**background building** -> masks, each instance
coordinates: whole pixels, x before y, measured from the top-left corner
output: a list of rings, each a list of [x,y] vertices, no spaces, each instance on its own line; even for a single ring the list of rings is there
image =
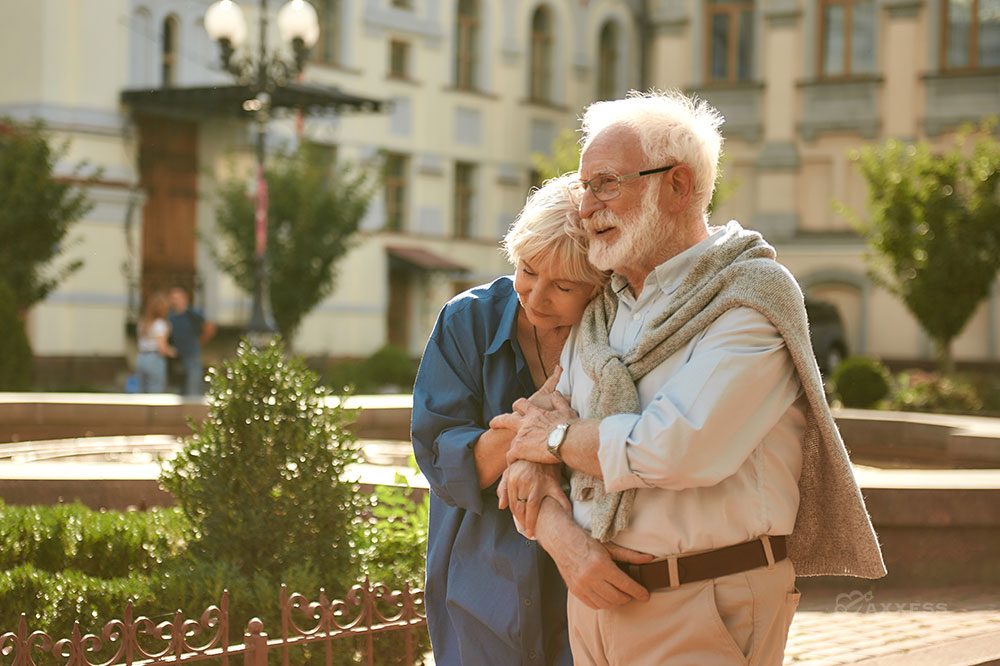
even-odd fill
[[[575,128],[582,108],[595,99],[619,97],[631,88],[676,87],[701,94],[725,113],[729,177],[740,181],[735,194],[717,213],[763,231],[810,295],[836,303],[846,321],[851,351],[900,360],[929,358],[932,346],[900,302],[868,281],[862,260],[863,244],[830,207],[834,198],[862,211],[866,187],[847,160],[847,150],[890,137],[946,143],[960,123],[1000,111],[1000,14],[995,0],[315,0],[322,31],[303,80],[390,102],[384,112],[331,114],[300,120],[290,113],[270,123],[270,150],[306,139],[331,147],[338,157],[367,163],[384,156],[385,178],[351,253],[340,263],[336,291],[302,323],[295,350],[313,356],[365,357],[389,341],[418,356],[439,308],[454,292],[510,271],[496,246],[535,181],[530,154],[547,151],[561,128]],[[82,158],[104,169],[94,209],[75,229],[84,268],[29,314],[29,334],[43,375],[118,382],[124,374],[133,343],[130,332],[143,290],[167,280],[192,284],[197,301],[223,326],[237,332],[249,316],[250,299],[215,268],[204,243],[213,233],[212,175],[225,171],[231,158],[250,161],[254,136],[250,122],[200,114],[193,108],[122,103],[123,90],[230,84],[202,22],[210,0],[40,0],[28,3],[0,2],[0,115],[41,118],[71,145],[63,173]],[[953,346],[958,361],[997,361],[1000,356],[1000,288],[995,290]],[[256,2],[242,2],[249,24],[254,26]],[[228,353],[224,335],[214,353]]]

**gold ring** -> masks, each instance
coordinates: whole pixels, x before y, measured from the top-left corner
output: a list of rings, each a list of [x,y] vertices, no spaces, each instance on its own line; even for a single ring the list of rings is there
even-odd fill
[[[528,502],[528,499],[519,497],[517,500],[519,502]]]

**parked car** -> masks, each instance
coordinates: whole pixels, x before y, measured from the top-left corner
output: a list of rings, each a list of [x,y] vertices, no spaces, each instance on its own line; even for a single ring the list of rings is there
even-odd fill
[[[829,302],[806,299],[805,304],[810,327],[810,335],[814,354],[824,378],[829,378],[842,360],[848,356],[848,349],[844,326],[838,310],[834,304]]]

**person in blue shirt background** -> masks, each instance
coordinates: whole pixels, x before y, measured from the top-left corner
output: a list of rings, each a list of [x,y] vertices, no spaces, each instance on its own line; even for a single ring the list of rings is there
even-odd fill
[[[578,213],[574,174],[551,180],[530,195],[525,207],[504,239],[504,247],[517,272],[457,295],[442,308],[422,358],[413,393],[412,438],[416,459],[431,488],[431,496],[425,598],[428,623],[436,665],[572,664],[566,629],[566,588],[560,570],[539,545],[517,533],[510,511],[498,509],[496,487],[504,469],[513,431],[489,429],[488,424],[495,415],[508,412],[516,399],[554,388],[560,352],[572,326],[578,323],[589,300],[601,290],[608,276],[588,263],[586,243],[572,231],[581,227],[570,223]],[[537,486],[568,507],[555,465],[547,468],[555,472]]]
[[[204,370],[202,364],[202,346],[214,336],[216,330],[214,322],[206,318],[200,310],[191,306],[187,290],[180,286],[175,286],[170,289],[169,296],[171,307],[169,319],[171,333],[170,339],[177,352],[184,370],[184,383],[181,395],[190,396],[201,396],[204,392]]]

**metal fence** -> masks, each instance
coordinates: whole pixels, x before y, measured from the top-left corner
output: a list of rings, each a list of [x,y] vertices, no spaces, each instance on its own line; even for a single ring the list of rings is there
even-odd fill
[[[144,616],[135,618],[131,601],[125,607],[123,618],[105,623],[100,635],[82,634],[77,621],[70,637],[56,639],[41,631],[28,632],[26,615],[22,613],[17,630],[0,635],[0,653],[11,666],[35,666],[37,657],[69,666],[156,666],[210,660],[228,666],[230,657],[242,656],[244,666],[267,666],[269,654],[279,653],[282,666],[300,662],[289,656],[292,647],[323,643],[325,665],[331,666],[333,658],[332,640],[359,638],[362,664],[375,665],[374,634],[383,632],[404,631],[404,664],[414,664],[419,641],[413,632],[426,624],[422,590],[394,591],[382,584],[371,585],[367,577],[363,584],[355,586],[343,600],[329,601],[321,589],[317,601],[312,602],[299,593],[289,593],[286,586],[282,586],[279,597],[281,620],[280,637],[269,638],[260,619],[251,619],[245,629],[243,644],[230,645],[229,594],[225,590],[219,604],[206,609],[198,619],[186,619],[179,610],[172,620],[158,623]]]

